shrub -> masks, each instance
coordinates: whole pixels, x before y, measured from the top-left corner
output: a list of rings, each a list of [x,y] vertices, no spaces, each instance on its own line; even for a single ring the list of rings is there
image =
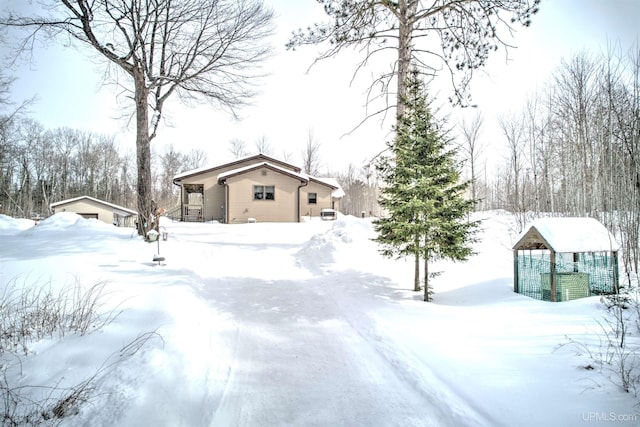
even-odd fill
[[[66,333],[87,334],[92,330],[99,329],[114,320],[118,313],[115,309],[103,312],[103,299],[107,282],[99,282],[86,289],[78,283],[62,286],[58,291],[54,290],[50,282],[44,285],[33,285],[25,282],[20,287],[15,279],[6,285],[0,299],[0,355],[6,351],[28,354],[30,342],[46,338],[63,338]]]
[[[62,419],[77,413],[81,404],[90,401],[95,394],[97,380],[108,373],[115,365],[130,357],[146,344],[151,337],[160,337],[156,332],[144,333],[110,356],[90,377],[71,387],[14,385],[7,373],[11,368],[22,365],[21,358],[29,355],[29,344],[44,338],[61,338],[70,333],[82,336],[102,328],[114,320],[119,313],[116,309],[105,309],[106,282],[98,282],[86,289],[78,283],[63,286],[55,291],[51,282],[44,284],[34,284],[24,281],[20,287],[15,279],[5,286],[0,296],[0,426],[58,426]]]

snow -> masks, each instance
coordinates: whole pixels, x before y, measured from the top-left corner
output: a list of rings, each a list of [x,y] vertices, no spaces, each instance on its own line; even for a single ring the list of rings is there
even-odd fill
[[[16,234],[33,226],[35,221],[27,219],[14,219],[5,215],[0,214],[0,236],[7,235]]]
[[[512,292],[514,220],[510,215],[500,211],[479,213],[483,229],[476,256],[463,263],[439,262],[433,268],[442,272],[435,280],[434,302],[426,303],[412,290],[413,261],[386,259],[379,255],[371,220],[340,215],[337,221],[236,224],[162,222],[169,239],[146,244],[132,229],[118,228],[69,213],[57,214],[27,229],[27,223],[0,215],[0,287],[36,286],[43,281],[53,287],[106,283],[104,310],[118,314],[111,323],[85,336],[68,334],[35,342],[17,364],[14,359],[2,359],[8,380],[20,386],[70,387],[95,374],[93,394],[77,413],[62,420],[62,426],[470,426],[565,426],[592,425],[638,425],[637,397],[622,392],[607,369],[584,370],[592,360],[567,343],[571,340],[595,345],[605,311],[597,296],[558,304],[539,301]],[[152,261],[156,253],[167,259],[160,264]],[[124,348],[138,337],[139,346]]]
[[[136,211],[120,206],[101,200],[88,196],[82,196],[74,198],[65,200],[50,204],[50,208],[54,208],[58,206],[69,204],[81,200],[89,200],[100,205],[104,205],[112,208],[117,211],[117,213],[123,216],[131,215],[135,215],[139,214]]]
[[[536,219],[526,228],[522,236],[532,228],[535,228],[540,234],[555,251],[560,253],[581,252],[606,252],[619,250],[619,247],[614,236],[597,220],[593,218],[581,217],[555,217],[551,218],[540,218]]]

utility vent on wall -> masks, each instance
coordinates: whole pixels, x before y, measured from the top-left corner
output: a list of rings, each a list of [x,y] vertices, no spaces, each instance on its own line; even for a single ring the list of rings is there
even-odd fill
[[[267,172],[266,170],[262,170],[261,172],[262,176],[267,176]]]

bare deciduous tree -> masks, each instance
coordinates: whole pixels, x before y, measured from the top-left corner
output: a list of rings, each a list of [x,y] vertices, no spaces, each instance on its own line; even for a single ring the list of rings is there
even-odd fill
[[[153,215],[150,143],[157,134],[166,101],[174,94],[184,100],[206,100],[235,114],[236,109],[245,105],[254,94],[258,67],[270,52],[264,41],[272,32],[272,12],[265,7],[260,0],[203,0],[196,2],[188,0],[50,0],[44,3],[46,12],[38,16],[10,15],[0,19],[2,25],[22,28],[29,32],[20,46],[24,48],[44,30],[49,37],[63,36],[90,48],[114,67],[115,77],[123,72],[129,82],[125,87],[134,103],[136,126],[138,210],[140,214],[139,231],[146,236]]]
[[[477,111],[470,121],[463,119],[459,126],[462,138],[461,150],[466,154],[470,170],[471,192],[471,197],[474,201],[478,199],[477,188],[477,181],[478,179],[477,172],[479,157],[485,149],[480,140],[480,137],[484,121],[482,114]]]
[[[302,154],[303,166],[303,170],[306,174],[314,176],[319,174],[320,164],[320,156],[319,154],[321,146],[320,142],[316,138],[313,129],[309,127],[307,134],[307,139],[305,147],[301,154]]]
[[[259,155],[260,154],[271,155],[273,150],[272,149],[271,145],[266,135],[263,135],[255,141],[255,147]]]
[[[572,206],[568,206],[567,210],[579,215],[587,215],[595,213],[594,201],[592,193],[597,186],[596,179],[597,164],[598,160],[591,139],[594,134],[592,117],[597,116],[597,102],[598,92],[595,84],[596,74],[596,65],[594,61],[585,51],[574,56],[568,61],[563,60],[561,65],[556,71],[554,76],[555,96],[554,100],[556,115],[562,122],[562,139],[573,148],[565,151],[564,156],[567,163],[566,173],[575,172],[566,183],[567,191],[572,194],[571,200],[575,202]],[[579,164],[581,167],[571,167]]]
[[[334,174],[346,194],[340,202],[340,208],[343,213],[358,216],[364,215],[369,216],[379,216],[381,212],[380,207],[378,202],[379,192],[378,178],[374,175],[375,171],[370,164],[363,167],[358,167],[350,163],[346,169],[338,174]]]
[[[173,184],[173,177],[183,171],[184,165],[186,160],[184,155],[176,150],[171,144],[165,150],[160,156],[160,172],[158,187],[157,203],[160,207],[171,208],[177,204],[179,200],[178,188]]]
[[[237,138],[234,138],[229,141],[229,151],[231,152],[235,159],[239,159],[248,155],[246,148],[246,142]]]
[[[493,191],[490,207],[508,209],[516,214],[519,226],[540,212],[545,214],[595,217],[606,224],[620,239],[622,259],[627,275],[627,283],[637,282],[637,274],[640,263],[640,115],[640,51],[636,45],[623,54],[610,51],[605,55],[597,56],[589,52],[581,52],[562,62],[552,75],[544,91],[526,102],[523,113],[503,117],[500,123],[503,135],[508,144],[509,158],[501,168]]]
[[[499,119],[499,125],[502,132],[508,143],[509,155],[509,168],[506,176],[508,180],[506,187],[508,209],[515,214],[517,219],[520,230],[524,229],[526,219],[525,194],[525,181],[528,175],[526,169],[524,130],[523,116],[513,114],[508,116],[501,116]]]
[[[185,166],[184,164],[185,169],[195,169],[203,167],[207,161],[207,156],[206,152],[201,149],[193,149],[188,153],[186,154],[185,159]]]
[[[295,161],[294,157],[292,153],[286,150],[282,150],[282,152],[280,158],[284,161],[290,163],[294,162]]]

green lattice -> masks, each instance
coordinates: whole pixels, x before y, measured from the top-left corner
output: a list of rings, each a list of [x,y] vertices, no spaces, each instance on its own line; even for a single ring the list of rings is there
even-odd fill
[[[608,253],[558,253],[556,257],[556,301],[567,301],[592,295],[609,294],[615,293],[618,286],[617,259]],[[516,258],[517,280],[517,292],[539,300],[551,301],[550,275],[551,271],[550,251],[542,250],[523,250],[517,252]]]

